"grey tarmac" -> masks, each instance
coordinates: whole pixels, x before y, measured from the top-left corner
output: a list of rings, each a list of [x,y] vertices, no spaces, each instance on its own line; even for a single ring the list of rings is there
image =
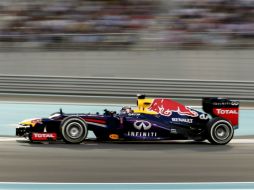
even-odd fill
[[[134,142],[124,143],[110,143],[89,141],[83,144],[76,145],[57,143],[45,143],[31,144],[22,140],[16,141],[1,141],[0,144],[0,182],[93,182],[97,183],[102,182],[200,182],[239,182],[254,181],[254,143],[233,143],[223,146],[211,145],[207,143],[179,142],[174,142],[138,143]]]

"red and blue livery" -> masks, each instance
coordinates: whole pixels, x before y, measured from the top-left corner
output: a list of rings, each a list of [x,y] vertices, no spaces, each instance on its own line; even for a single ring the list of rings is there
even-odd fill
[[[75,144],[84,142],[87,138],[88,131],[92,131],[95,135],[97,140],[108,141],[125,141],[136,140],[140,141],[167,140],[186,140],[203,141],[207,140],[213,144],[224,145],[230,142],[234,135],[234,130],[238,128],[239,110],[239,102],[225,98],[203,98],[202,103],[203,111],[199,111],[175,101],[167,98],[155,98],[151,99],[147,98],[143,95],[139,95],[137,101],[137,108],[133,110],[129,107],[123,107],[120,112],[104,110],[104,114],[64,113],[61,111],[51,114],[48,118],[38,118],[21,121],[16,129],[16,135],[28,138],[31,142],[38,141],[62,141]]]

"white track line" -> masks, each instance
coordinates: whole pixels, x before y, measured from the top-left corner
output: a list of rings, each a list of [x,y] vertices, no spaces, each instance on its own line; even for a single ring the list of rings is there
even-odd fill
[[[232,139],[230,143],[237,144],[250,144],[254,143],[254,139]]]
[[[10,141],[23,140],[24,138],[8,137],[0,137],[0,142],[6,141]]]
[[[254,139],[232,139],[230,143],[233,144],[254,144]],[[0,137],[0,142],[6,142],[10,141],[8,142],[20,140],[25,140],[24,138],[20,137],[21,138],[17,137]],[[180,142],[191,142],[189,141],[179,141]],[[173,141],[173,142],[177,142],[177,141]]]
[[[38,184],[45,185],[43,184],[58,185],[79,185],[77,184],[84,185],[223,185],[232,184],[236,185],[240,184],[244,185],[247,184],[254,185],[254,182],[250,182],[246,181],[248,182],[181,182],[157,182],[151,183],[153,182],[144,183],[140,182],[132,183],[124,183],[120,182],[116,183],[108,182],[110,183],[89,183],[91,182],[85,183],[77,183],[73,182],[73,183],[69,182],[63,183],[65,182],[0,182],[0,186],[2,184],[29,184]]]

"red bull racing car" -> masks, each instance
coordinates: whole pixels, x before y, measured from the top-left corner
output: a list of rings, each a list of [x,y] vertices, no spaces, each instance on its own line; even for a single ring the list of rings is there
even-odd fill
[[[92,131],[98,140],[112,141],[141,140],[187,140],[202,141],[207,140],[213,144],[223,145],[228,143],[234,137],[234,129],[238,129],[239,107],[239,102],[223,98],[203,98],[202,102],[203,106],[203,112],[190,108],[170,99],[164,98],[157,98],[151,99],[147,98],[143,95],[139,95],[137,102],[137,109],[132,110],[131,108],[125,107],[118,113],[105,110],[104,114],[91,114],[77,113],[71,114],[63,113],[62,110],[53,114],[46,118],[38,118],[21,121],[16,129],[16,135],[28,138],[31,142],[38,141],[62,141],[75,144],[84,142],[87,138],[88,131]]]

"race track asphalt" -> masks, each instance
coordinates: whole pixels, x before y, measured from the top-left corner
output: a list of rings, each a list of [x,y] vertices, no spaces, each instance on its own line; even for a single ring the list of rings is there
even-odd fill
[[[231,143],[225,146],[217,146],[204,143],[179,142],[147,143],[101,143],[90,141],[85,144],[78,145],[62,144],[30,144],[24,141],[0,141],[0,181],[11,182],[112,182],[239,182],[254,181],[254,143]]]

